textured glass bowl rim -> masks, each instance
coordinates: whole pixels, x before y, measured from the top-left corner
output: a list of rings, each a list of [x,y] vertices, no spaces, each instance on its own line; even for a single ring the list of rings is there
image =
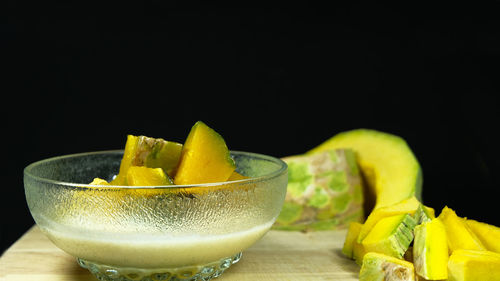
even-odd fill
[[[48,162],[57,161],[61,159],[97,154],[115,154],[123,153],[125,150],[104,150],[100,151],[96,151],[70,154],[52,157],[34,162],[25,167],[23,172],[25,176],[45,183],[72,187],[89,188],[112,189],[182,189],[194,187],[207,187],[211,186],[214,187],[227,185],[231,185],[235,183],[255,183],[270,180],[286,172],[287,170],[287,164],[281,159],[268,155],[257,153],[231,150],[230,153],[244,155],[269,161],[277,164],[279,168],[261,176],[238,180],[221,182],[203,183],[199,184],[181,185],[144,186],[132,186],[110,185],[95,185],[79,183],[74,183],[56,180],[37,176],[31,173],[32,169],[37,166]]]

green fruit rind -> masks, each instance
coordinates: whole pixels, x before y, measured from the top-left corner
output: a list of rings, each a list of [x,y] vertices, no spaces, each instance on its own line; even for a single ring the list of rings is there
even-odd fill
[[[284,207],[275,224],[273,229],[302,230],[321,230],[346,228],[351,221],[363,221],[363,193],[362,180],[355,161],[349,160],[349,157],[353,158],[353,152],[348,149],[325,151],[317,154],[293,156],[282,158],[288,165],[288,184]]]
[[[359,281],[415,281],[414,267],[412,263],[390,256],[379,253],[369,252],[364,255],[363,261],[359,275]]]
[[[415,212],[413,216],[417,223],[417,224],[421,224],[425,222],[430,222],[434,217],[426,207],[422,204],[420,204]]]

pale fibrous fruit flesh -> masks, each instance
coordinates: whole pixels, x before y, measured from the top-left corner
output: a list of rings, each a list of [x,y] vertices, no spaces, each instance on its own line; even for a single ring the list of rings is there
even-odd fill
[[[415,281],[414,267],[412,263],[390,256],[383,254],[372,252],[368,252],[364,257],[359,276],[359,281]]]

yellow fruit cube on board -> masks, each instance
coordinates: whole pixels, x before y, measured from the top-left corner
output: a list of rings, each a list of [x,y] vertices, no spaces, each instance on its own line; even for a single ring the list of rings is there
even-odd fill
[[[457,216],[455,212],[451,209],[445,206],[442,211],[438,218],[442,221],[445,226],[446,231],[449,250],[450,253],[458,249],[481,250],[486,250],[482,243],[474,233],[470,229],[463,219]]]
[[[459,249],[460,250],[455,250],[449,258],[448,265],[448,281],[500,281],[500,254],[494,252],[488,251],[467,250]]]
[[[399,258],[403,257],[413,239],[413,230],[416,225],[416,221],[408,214],[401,214],[381,219],[364,239],[361,243],[368,252],[377,252]]]
[[[400,214],[409,214],[413,215],[421,204],[418,199],[414,195],[408,199],[402,201],[396,204],[376,209],[372,211],[364,223],[358,238],[358,242],[362,242],[362,241],[379,221],[384,218]]]
[[[435,218],[429,222],[425,222],[415,227],[414,231],[415,239],[414,237],[413,256],[414,264],[416,272],[419,276],[423,277],[427,280],[440,280],[447,279],[448,250],[445,226],[440,220]]]
[[[354,242],[356,242],[359,234],[360,229],[361,231],[362,224],[357,222],[351,222],[349,225],[348,231],[345,240],[344,245],[342,251],[343,254],[350,258],[353,258],[353,250]]]
[[[500,227],[477,221],[468,219],[467,218],[466,222],[469,227],[472,231],[479,239],[486,248],[487,250],[495,252],[500,253]]]

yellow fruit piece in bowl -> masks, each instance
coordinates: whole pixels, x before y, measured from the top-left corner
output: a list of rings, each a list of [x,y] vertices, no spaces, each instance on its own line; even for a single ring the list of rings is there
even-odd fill
[[[158,138],[154,138],[145,136],[140,136],[128,135],[125,146],[124,153],[120,166],[119,174],[117,176],[111,183],[113,185],[132,185],[127,182],[127,177],[128,169],[133,166],[143,166],[151,168],[162,168],[167,175],[172,176],[174,175],[178,164],[182,148],[182,144]]]
[[[184,185],[206,183],[227,181],[235,170],[236,166],[234,161],[231,157],[229,151],[223,138],[219,134],[202,122],[198,120],[192,127],[182,149],[179,165],[175,176],[174,183],[178,185]]]
[[[90,183],[88,184],[91,185],[109,185],[109,184],[106,180],[99,178],[94,178],[94,180]]]
[[[172,180],[164,173],[163,169],[159,168],[150,168],[142,166],[132,166],[128,168],[127,175],[127,181],[130,186],[158,186],[169,185],[173,184]]]

